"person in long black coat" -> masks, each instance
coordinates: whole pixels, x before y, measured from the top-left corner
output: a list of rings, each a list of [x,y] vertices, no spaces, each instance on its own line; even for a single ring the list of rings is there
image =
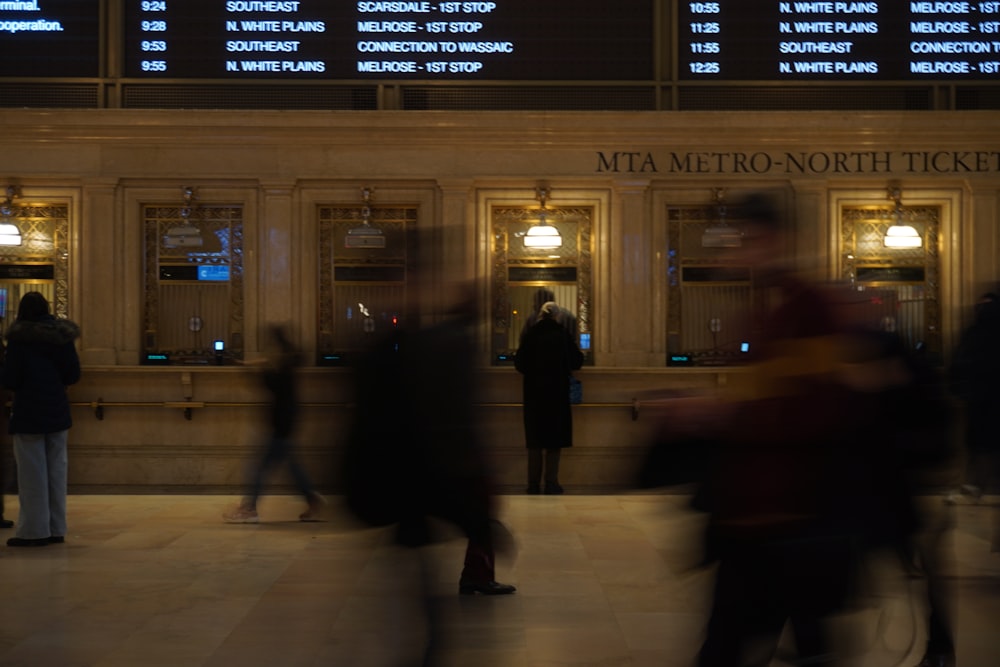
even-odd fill
[[[1000,408],[1000,296],[994,293],[984,294],[975,308],[975,319],[971,326],[963,331],[954,353],[950,376],[953,391],[964,405],[965,419],[964,447],[966,456],[964,483],[958,491],[972,496],[978,500],[1000,477],[1000,444],[996,435],[996,416]],[[951,503],[957,498],[957,493],[948,497]]]
[[[572,418],[569,394],[570,373],[581,368],[584,358],[572,335],[556,320],[560,308],[553,302],[547,302],[541,306],[539,319],[524,335],[515,357],[515,367],[523,376],[523,415],[526,445],[528,452],[528,493],[540,493],[543,473],[543,451],[545,494],[559,494],[564,491],[558,479],[561,450],[572,446]]]

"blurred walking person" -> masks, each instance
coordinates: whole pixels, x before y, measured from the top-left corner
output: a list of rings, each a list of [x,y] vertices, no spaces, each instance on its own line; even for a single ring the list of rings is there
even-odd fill
[[[496,553],[512,549],[512,537],[497,519],[496,485],[475,416],[476,379],[474,329],[477,311],[472,285],[430,285],[422,272],[414,270],[414,300],[398,325],[376,335],[354,366],[356,410],[347,434],[341,475],[348,509],[367,526],[394,526],[395,543],[417,557],[420,565],[420,600],[424,617],[406,627],[426,627],[426,641],[419,665],[436,667],[446,661],[450,629],[436,589],[440,579],[427,547],[448,538],[456,527],[467,540],[457,591],[461,596],[503,596],[515,593],[516,587],[496,581]],[[400,574],[406,570],[401,561],[396,569]]]
[[[317,521],[325,501],[314,489],[296,454],[294,435],[299,416],[299,407],[296,372],[303,362],[303,354],[291,338],[289,331],[281,325],[270,325],[267,330],[268,338],[266,359],[259,363],[263,366],[260,379],[270,395],[270,432],[260,459],[252,474],[250,490],[239,506],[223,515],[223,519],[229,523],[259,523],[257,503],[262,493],[266,475],[281,464],[287,465],[296,488],[306,501],[308,508],[298,516],[301,521]]]
[[[0,445],[2,449],[0,453],[0,530],[14,527],[14,521],[4,518],[4,494],[8,492],[7,473],[12,467],[8,461],[12,454],[13,449],[11,443],[4,436],[8,435],[9,421],[9,413],[6,407],[10,399],[8,391],[0,383],[0,435]],[[6,348],[5,344],[0,339],[0,367],[2,367]]]
[[[949,502],[955,503],[960,495],[967,495],[978,501],[1000,477],[1000,441],[996,426],[996,416],[1000,410],[1000,297],[993,293],[986,293],[976,305],[974,322],[962,333],[955,351],[950,373],[953,390],[964,405],[965,429],[963,440],[965,452],[965,472],[960,488],[945,499]],[[1000,536],[994,535],[994,546],[999,546]]]
[[[756,357],[747,374],[734,379],[730,400],[719,404],[715,413],[716,441],[699,501],[709,512],[705,549],[707,561],[718,562],[710,619],[698,661],[699,667],[743,667],[771,662],[786,623],[793,629],[798,664],[833,665],[838,659],[827,621],[844,606],[851,585],[854,562],[852,527],[843,524],[839,467],[846,435],[846,392],[836,380],[838,342],[843,329],[835,308],[823,290],[798,276],[785,261],[787,247],[783,222],[769,199],[753,195],[735,209],[744,235],[738,259],[755,270],[755,288],[766,312],[759,312],[750,340]]]

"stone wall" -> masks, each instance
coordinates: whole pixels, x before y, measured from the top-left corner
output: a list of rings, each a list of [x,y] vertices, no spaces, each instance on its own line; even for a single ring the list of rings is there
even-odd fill
[[[593,365],[582,371],[588,403],[574,408],[577,446],[565,459],[565,484],[572,489],[622,489],[641,453],[651,420],[633,418],[633,398],[663,389],[710,388],[725,382],[726,370],[666,368],[666,207],[673,205],[708,205],[715,187],[737,194],[765,188],[780,193],[796,223],[790,256],[801,270],[822,279],[838,276],[842,260],[835,214],[841,205],[885,205],[887,184],[896,182],[907,201],[940,207],[943,217],[939,241],[942,337],[950,347],[977,297],[999,277],[1000,116],[994,112],[838,113],[335,112],[60,110],[0,109],[0,185],[17,184],[26,199],[66,203],[70,209],[69,315],[80,323],[84,381],[70,391],[75,404],[70,480],[76,490],[182,490],[231,491],[243,485],[250,455],[260,435],[261,398],[250,370],[237,367],[140,367],[143,258],[140,203],[178,199],[182,186],[194,186],[203,199],[241,206],[246,220],[245,346],[249,357],[261,352],[260,328],[269,321],[299,322],[305,349],[315,352],[318,302],[315,209],[319,202],[357,202],[361,187],[375,187],[379,203],[403,202],[420,207],[420,225],[460,230],[440,252],[440,277],[475,280],[482,298],[490,298],[489,207],[498,200],[532,204],[537,183],[546,181],[556,204],[594,206]],[[486,334],[480,348],[483,431],[505,490],[520,489],[525,465],[519,406],[519,379],[511,368],[493,368]],[[301,446],[310,469],[325,487],[334,487],[338,428],[349,418],[349,390],[344,369],[312,368],[303,371],[305,411]],[[184,401],[202,404],[185,413]]]

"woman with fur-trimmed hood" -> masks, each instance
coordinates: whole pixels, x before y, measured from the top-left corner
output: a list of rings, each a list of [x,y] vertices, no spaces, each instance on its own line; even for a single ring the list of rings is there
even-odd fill
[[[68,320],[57,319],[50,314],[48,301],[40,292],[27,292],[21,299],[16,320],[7,333],[7,354],[0,381],[14,393],[9,425],[17,468],[20,507],[15,536],[7,541],[8,546],[42,546],[63,542],[66,533],[67,455],[68,430],[72,423],[66,387],[78,382],[81,372],[75,341],[80,332],[78,325]]]

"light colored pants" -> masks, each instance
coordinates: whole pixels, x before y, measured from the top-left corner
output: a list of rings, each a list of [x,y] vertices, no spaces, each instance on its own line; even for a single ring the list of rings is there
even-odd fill
[[[19,493],[19,516],[16,528],[17,537],[25,539],[40,539],[52,536],[62,537],[66,535],[66,508],[68,460],[67,447],[68,430],[43,434],[13,434],[12,438],[17,470]]]

